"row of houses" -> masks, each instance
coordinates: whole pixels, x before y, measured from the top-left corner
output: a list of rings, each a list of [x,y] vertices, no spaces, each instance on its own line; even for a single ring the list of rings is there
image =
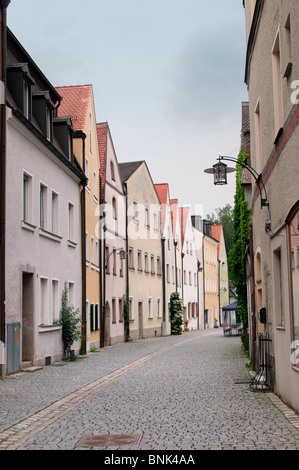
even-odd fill
[[[0,363],[2,376],[18,371],[27,365],[47,365],[62,359],[63,351],[60,311],[63,292],[67,290],[69,303],[81,315],[81,340],[75,343],[74,350],[86,353],[94,348],[146,337],[170,334],[169,307],[171,293],[178,291],[183,301],[185,327],[189,329],[214,327],[221,325],[221,306],[229,304],[229,288],[223,231],[221,226],[211,227],[188,207],[182,207],[177,199],[172,198],[168,184],[153,181],[147,162],[139,161],[119,163],[108,122],[97,123],[94,95],[92,85],[54,87],[6,25],[6,8],[10,2],[1,1],[2,68],[1,77],[3,99],[1,105],[1,276],[1,318]],[[129,309],[129,320],[123,315],[126,301]]]

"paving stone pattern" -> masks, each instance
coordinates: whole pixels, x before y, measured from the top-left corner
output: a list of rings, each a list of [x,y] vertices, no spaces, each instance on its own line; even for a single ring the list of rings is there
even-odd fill
[[[224,337],[221,328],[201,331],[192,331],[177,337],[153,338],[115,345],[72,362],[62,362],[32,373],[23,372],[0,381],[0,450],[67,450],[80,449],[77,444],[84,441],[84,436],[142,436],[138,445],[110,445],[106,447],[89,447],[93,449],[117,450],[270,450],[299,449],[299,417],[271,392],[252,392],[247,384],[235,383],[236,379],[249,377],[245,365],[247,361],[241,351],[240,337]]]

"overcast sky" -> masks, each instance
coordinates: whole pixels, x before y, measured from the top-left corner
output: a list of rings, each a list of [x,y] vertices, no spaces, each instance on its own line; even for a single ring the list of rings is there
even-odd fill
[[[155,183],[169,183],[171,198],[178,198],[181,205],[192,205],[192,213],[203,211],[204,216],[229,203],[233,205],[235,186],[235,175],[229,175],[229,184],[218,188],[214,186],[211,175],[204,174],[203,169],[213,166],[219,154],[237,157],[240,145],[241,113],[241,102],[248,99],[244,78],[246,45],[245,40],[245,18],[242,0],[84,0],[11,0],[8,10],[8,25],[25,49],[54,86],[93,84],[97,122],[108,121],[119,162],[146,160]]]

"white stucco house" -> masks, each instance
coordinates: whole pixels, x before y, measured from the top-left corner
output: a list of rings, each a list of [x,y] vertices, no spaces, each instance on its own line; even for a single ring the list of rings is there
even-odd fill
[[[26,365],[47,365],[63,358],[62,330],[59,321],[62,294],[66,282],[69,292],[69,303],[81,311],[81,235],[80,190],[85,181],[85,176],[73,156],[72,149],[72,141],[74,134],[70,119],[56,119],[55,114],[60,102],[60,96],[55,90],[12,33],[8,29],[7,38],[7,47],[6,174],[6,261],[5,276],[6,285],[5,318],[6,322],[5,367],[7,374],[19,371]],[[80,343],[73,346],[79,350]]]

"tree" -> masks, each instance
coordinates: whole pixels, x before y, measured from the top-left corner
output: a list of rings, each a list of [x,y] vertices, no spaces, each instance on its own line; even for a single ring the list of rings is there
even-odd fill
[[[232,246],[233,224],[233,208],[230,204],[226,204],[223,208],[216,208],[216,215],[213,213],[207,215],[206,219],[209,224],[214,225],[222,225],[225,242],[226,252],[228,253]]]
[[[67,284],[65,283],[63,292],[62,297],[62,304],[60,314],[60,318],[62,325],[62,338],[64,346],[64,355],[65,359],[72,359],[71,347],[75,341],[80,339],[80,322],[79,309],[75,310],[73,306],[69,305],[68,292]]]
[[[249,234],[249,225],[251,212],[248,208],[244,195],[244,190],[242,184],[242,165],[238,164],[236,166],[236,191],[234,199],[233,222],[232,247],[228,254],[228,260],[230,268],[230,277],[236,289],[237,304],[240,308],[238,315],[243,324],[242,340],[245,351],[249,350],[248,327],[247,294],[246,265],[244,258],[246,250],[246,244]],[[246,163],[247,153],[240,151],[238,158],[239,163]]]
[[[182,334],[183,328],[183,303],[178,292],[173,292],[170,297],[170,312],[171,334],[174,335],[178,335]]]

